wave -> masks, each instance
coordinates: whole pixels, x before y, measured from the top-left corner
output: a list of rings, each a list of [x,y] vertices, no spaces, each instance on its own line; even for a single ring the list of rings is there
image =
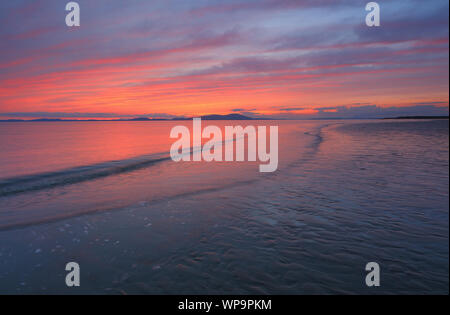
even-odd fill
[[[160,162],[171,160],[170,152],[149,154],[121,160],[117,160],[98,163],[85,166],[81,166],[70,168],[63,170],[27,175],[4,179],[0,180],[0,197],[14,195],[27,192],[53,188],[60,186],[73,184],[113,175],[117,175],[122,173],[129,172],[148,167]],[[190,147],[185,154],[189,155],[202,150],[201,147]],[[223,145],[229,141],[236,141],[240,139],[232,139],[230,140],[218,141],[217,144]]]
[[[33,191],[51,188],[88,181],[94,179],[132,171],[147,167],[163,161],[170,160],[170,155],[167,153],[159,153],[140,156],[127,159],[104,162],[90,165],[70,168],[63,170],[16,177],[0,180],[0,197],[18,194]]]

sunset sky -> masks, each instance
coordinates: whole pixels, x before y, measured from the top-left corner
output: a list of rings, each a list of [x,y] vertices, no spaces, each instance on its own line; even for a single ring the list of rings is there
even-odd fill
[[[65,25],[65,4],[70,1],[55,0],[0,1],[0,119],[32,118],[97,118],[166,117],[240,113],[254,117],[294,118],[302,119],[324,117],[364,118],[407,115],[448,115],[449,101],[449,77],[448,0],[380,0],[382,26],[369,28],[365,24],[365,4],[370,1],[284,0],[163,0],[78,0],[81,10],[81,27],[70,28]]]

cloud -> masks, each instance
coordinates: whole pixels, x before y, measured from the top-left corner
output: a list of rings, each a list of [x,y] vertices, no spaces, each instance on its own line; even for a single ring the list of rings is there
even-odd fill
[[[293,111],[301,111],[309,108],[301,107],[287,107],[285,108],[279,108],[280,111],[290,112]]]
[[[423,103],[420,105],[415,104],[406,106],[396,106],[384,107],[373,104],[369,105],[355,106],[316,107],[306,108],[291,107],[289,108],[279,108],[279,112],[289,112],[289,114],[275,114],[274,117],[282,118],[301,119],[313,119],[320,118],[324,119],[329,118],[356,119],[367,119],[386,118],[404,116],[448,116],[449,112],[448,101],[446,106],[441,106]],[[305,113],[308,109],[312,111],[306,115],[301,113]],[[440,104],[444,104],[446,102],[437,102]]]
[[[250,11],[264,11],[285,10],[315,8],[333,8],[347,6],[357,3],[353,0],[343,0],[339,1],[331,0],[304,0],[300,1],[296,0],[258,0],[236,1],[230,0],[226,2],[222,1],[209,1],[207,5],[192,9],[190,13],[196,16],[210,14],[230,14],[243,12],[247,13]]]
[[[448,38],[449,32],[449,28],[448,1],[433,1],[430,6],[426,3],[413,2],[411,7],[403,10],[391,10],[383,15],[383,27],[377,28],[369,28],[364,25],[359,25],[354,28],[356,34],[360,42],[366,42],[368,43],[376,41],[387,42],[398,42],[414,40],[427,40],[433,38]]]
[[[78,29],[68,29],[64,24],[64,4],[57,0],[22,1],[0,1],[0,111],[7,113],[31,113],[71,115],[93,111],[106,117],[124,117],[114,112],[145,113],[168,113],[190,116],[194,114],[234,112],[268,113],[279,104],[288,104],[277,114],[291,116],[301,111],[304,115],[353,115],[342,108],[332,108],[337,104],[349,104],[354,114],[376,115],[377,109],[370,108],[355,110],[351,100],[361,100],[359,105],[386,104],[381,107],[418,100],[448,99],[448,1],[436,0],[425,1],[413,0],[384,1],[381,5],[381,28],[369,28],[364,25],[365,3],[357,0],[336,1],[332,0],[189,0],[167,1],[115,0],[79,0],[82,12],[82,26]],[[324,104],[324,109],[314,110],[312,104]],[[435,111],[432,103],[419,104]]]

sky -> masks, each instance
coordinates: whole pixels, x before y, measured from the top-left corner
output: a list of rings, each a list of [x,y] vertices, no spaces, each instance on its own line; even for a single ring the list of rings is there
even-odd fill
[[[347,0],[178,0],[79,0],[81,15],[81,27],[69,27],[65,24],[67,0],[21,0],[0,2],[0,119],[67,118],[77,119],[94,118],[106,119],[140,117],[161,118],[215,114],[240,113],[254,118],[263,117],[300,119],[319,118],[376,118],[415,115],[449,115],[449,2],[445,0],[379,0],[381,26],[368,28],[365,23],[367,1]]]

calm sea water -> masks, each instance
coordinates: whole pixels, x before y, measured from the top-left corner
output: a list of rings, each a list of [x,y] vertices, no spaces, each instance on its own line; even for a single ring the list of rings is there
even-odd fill
[[[251,124],[279,125],[279,169],[273,173],[258,173],[259,162],[221,163],[191,162],[175,163],[166,157],[172,142],[168,134],[173,126],[190,122],[106,122],[0,123],[0,292],[12,294],[25,293],[93,293],[206,294],[425,293],[448,294],[449,212],[449,153],[448,120],[424,121],[317,121],[213,122],[222,125]],[[381,269],[381,287],[368,289],[365,284],[365,264],[371,261],[379,262]],[[81,288],[65,287],[65,264],[75,260],[81,267]]]

